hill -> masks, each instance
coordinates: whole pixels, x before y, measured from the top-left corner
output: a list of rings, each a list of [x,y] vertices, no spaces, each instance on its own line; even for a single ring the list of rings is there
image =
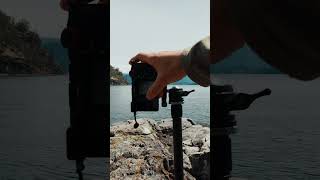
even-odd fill
[[[110,85],[124,85],[128,84],[127,80],[125,79],[123,74],[121,74],[123,73],[118,70],[120,69],[114,68],[114,67],[110,65]]]
[[[265,62],[260,58],[246,46],[245,47],[235,52],[231,56],[220,62],[216,64],[211,66],[211,71],[218,74],[222,73],[225,74],[276,74],[280,73],[279,71],[275,69]]]
[[[280,72],[266,63],[251,51],[247,46],[234,53],[232,56],[231,56],[220,62],[212,66],[213,72],[219,74],[232,74],[236,73],[247,74],[276,74]],[[60,41],[57,39],[51,39],[46,38],[42,39],[43,43],[43,47],[44,47],[54,56],[57,64],[61,65],[63,70],[67,72],[67,65],[68,59],[66,50],[60,45]],[[193,83],[187,78],[178,83]],[[130,78],[125,73],[124,78],[130,82]]]
[[[68,68],[69,62],[67,49],[62,46],[59,39],[51,38],[42,38],[42,42],[41,46],[47,50],[54,58],[55,59],[55,63],[59,65],[64,72],[66,73],[68,72]]]
[[[69,62],[67,49],[66,49],[63,47],[62,46],[59,39],[49,38],[42,38],[42,47],[48,50],[49,53],[54,57],[55,61],[55,63],[60,64],[58,65],[62,67],[61,68],[66,74],[68,71],[68,66]],[[116,68],[110,65],[110,84],[113,85],[123,85],[128,84],[128,83],[124,77],[124,75]]]
[[[31,30],[30,25],[28,21],[23,19],[18,21],[11,17],[0,11],[0,74],[60,74],[63,72],[60,67],[56,64],[54,59],[45,48],[41,47],[41,40],[38,34]]]

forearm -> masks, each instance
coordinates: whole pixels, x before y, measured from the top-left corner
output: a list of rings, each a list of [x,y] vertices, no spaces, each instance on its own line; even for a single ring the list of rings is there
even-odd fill
[[[234,25],[230,16],[228,7],[225,0],[214,0],[213,3],[213,14],[211,19],[213,26],[211,30],[211,34],[213,34],[213,39],[212,37],[211,41],[213,45],[212,50],[212,56],[210,60],[211,64],[217,63],[218,62],[229,56],[235,51],[239,49],[244,46],[244,42],[245,42],[242,36]]]
[[[192,80],[202,86],[209,86],[210,84],[209,70],[210,64],[210,36],[208,36],[196,44],[190,49],[186,49],[183,51],[183,55],[182,59],[184,68],[186,73],[190,78]]]

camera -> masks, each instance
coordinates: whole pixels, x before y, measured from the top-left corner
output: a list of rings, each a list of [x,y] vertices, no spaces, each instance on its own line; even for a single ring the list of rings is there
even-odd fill
[[[135,120],[134,128],[138,128],[139,124],[136,119],[136,111],[159,111],[159,99],[157,98],[150,100],[147,99],[146,96],[148,90],[156,79],[157,77],[157,72],[152,66],[145,63],[134,63],[129,74],[132,79],[132,93],[131,112],[134,112],[134,116]],[[167,104],[166,99],[167,93],[169,93],[169,104],[171,104],[171,116],[173,120],[173,130],[174,160],[174,168],[175,179],[181,179],[181,177],[184,177],[183,172],[183,160],[182,137],[182,109],[182,105],[184,101],[183,97],[188,95],[195,90],[185,91],[181,88],[174,87],[168,90],[166,86],[163,90],[162,98],[162,102],[161,106],[166,108]]]
[[[109,90],[108,86],[109,72],[109,54],[107,42],[108,42],[107,29],[108,25],[107,6],[98,4],[80,4],[71,8],[69,12],[68,23],[67,27],[63,32],[61,36],[61,43],[67,49],[70,61],[69,66],[69,97],[70,125],[67,131],[67,158],[71,160],[80,160],[89,157],[109,157],[109,139],[107,135],[109,132]]]
[[[150,65],[145,63],[133,63],[129,74],[132,80],[132,97],[131,108],[131,112],[144,111],[158,111],[159,109],[159,99],[157,98],[150,100],[147,99],[146,96],[148,90],[157,77],[157,73],[155,69]]]

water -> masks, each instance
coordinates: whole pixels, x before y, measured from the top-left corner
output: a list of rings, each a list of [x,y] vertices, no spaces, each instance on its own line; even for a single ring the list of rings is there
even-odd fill
[[[234,84],[237,91],[252,92],[256,92],[265,88],[269,88],[273,91],[271,96],[265,97],[258,100],[248,110],[237,113],[239,129],[239,133],[232,136],[233,145],[234,171],[234,175],[254,180],[259,179],[273,180],[277,179],[286,180],[311,180],[320,179],[320,146],[319,142],[320,138],[320,113],[319,109],[320,97],[320,79],[309,82],[304,82],[290,79],[283,75],[225,75],[216,77],[216,81],[222,83]]]
[[[204,124],[209,126],[210,108],[210,92],[209,88],[205,88],[197,85],[180,85],[179,87],[185,90],[192,90],[192,89],[196,90],[183,99],[185,100],[183,107],[183,117],[192,118],[195,122]],[[111,106],[110,110],[111,114],[111,124],[120,121],[124,121],[129,119],[133,119],[133,113],[130,112],[131,92],[131,86],[111,86],[110,95]],[[138,118],[144,118],[148,117],[157,120],[159,120],[171,117],[170,104],[166,107],[161,107],[161,101],[159,101],[160,105],[160,109],[159,112],[138,112],[137,115]],[[169,86],[168,89],[172,87],[173,86]]]
[[[308,82],[303,82],[289,79],[285,76],[277,75],[224,75],[215,77],[217,82],[234,84],[237,91],[254,92],[269,87],[274,91],[271,96],[262,98],[254,103],[250,109],[236,113],[240,132],[232,136],[234,165],[233,170],[234,175],[254,180],[259,179],[303,180],[312,179],[320,179],[320,113],[319,109],[320,91],[320,80]],[[76,179],[73,162],[66,159],[65,152],[65,131],[69,123],[68,113],[67,78],[62,76],[54,77],[36,77],[0,78],[0,179],[24,180],[71,179]],[[195,93],[186,98],[184,117],[189,117],[199,122],[208,122],[209,101],[208,88],[201,88],[197,86],[182,86],[186,89],[196,89]],[[111,87],[111,116],[112,122],[128,119],[132,119],[132,115],[129,111],[130,93],[127,87]],[[90,159],[86,163],[85,179],[105,179],[106,163],[105,159]],[[168,118],[170,114],[163,108],[160,113],[138,114],[139,117],[151,117],[155,119]]]
[[[14,180],[56,180],[77,179],[74,162],[67,160],[65,152],[66,147],[65,142],[65,131],[69,125],[69,121],[67,81],[67,77],[62,76],[50,77],[27,77],[7,78],[1,77],[0,80],[0,179],[7,180],[7,179]],[[85,178],[91,180],[106,179],[106,159],[90,159],[86,161],[86,169],[84,175]]]

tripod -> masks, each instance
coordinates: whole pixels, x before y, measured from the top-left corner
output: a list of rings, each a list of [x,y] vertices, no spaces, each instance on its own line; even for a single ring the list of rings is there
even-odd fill
[[[174,174],[175,180],[182,180],[184,179],[183,166],[183,158],[182,137],[182,114],[183,112],[182,105],[184,101],[183,97],[187,96],[192,92],[194,92],[194,90],[189,91],[185,91],[184,92],[182,88],[173,87],[167,91],[166,87],[163,92],[164,92],[163,96],[162,97],[162,107],[167,107],[167,101],[166,103],[167,93],[168,91],[169,95],[169,104],[171,104],[171,116],[173,120],[173,136],[174,156]],[[136,111],[132,111],[134,112],[135,121],[134,128],[138,128],[139,124],[136,120]],[[131,103],[134,104],[136,103]],[[145,107],[144,110],[146,109]]]
[[[174,172],[175,180],[182,180],[184,179],[183,166],[183,157],[182,138],[182,115],[183,111],[182,109],[182,105],[184,101],[183,97],[188,95],[192,92],[194,92],[194,90],[190,91],[183,91],[183,89],[179,89],[179,88],[174,87],[170,89],[169,90],[169,104],[171,104],[171,114],[173,121],[173,135],[174,155]]]
[[[221,86],[212,85],[210,88],[211,94],[211,117],[210,122],[212,130],[210,134],[211,144],[210,146],[213,150],[210,159],[212,166],[211,165],[212,170],[211,179],[218,180],[229,180],[231,176],[232,166],[232,154],[231,141],[230,134],[235,133],[236,129],[237,122],[234,115],[229,112],[231,111],[240,110],[244,110],[248,108],[251,104],[254,101],[258,98],[271,94],[271,89],[266,89],[262,91],[255,94],[236,93],[233,91],[233,87],[229,85]]]

